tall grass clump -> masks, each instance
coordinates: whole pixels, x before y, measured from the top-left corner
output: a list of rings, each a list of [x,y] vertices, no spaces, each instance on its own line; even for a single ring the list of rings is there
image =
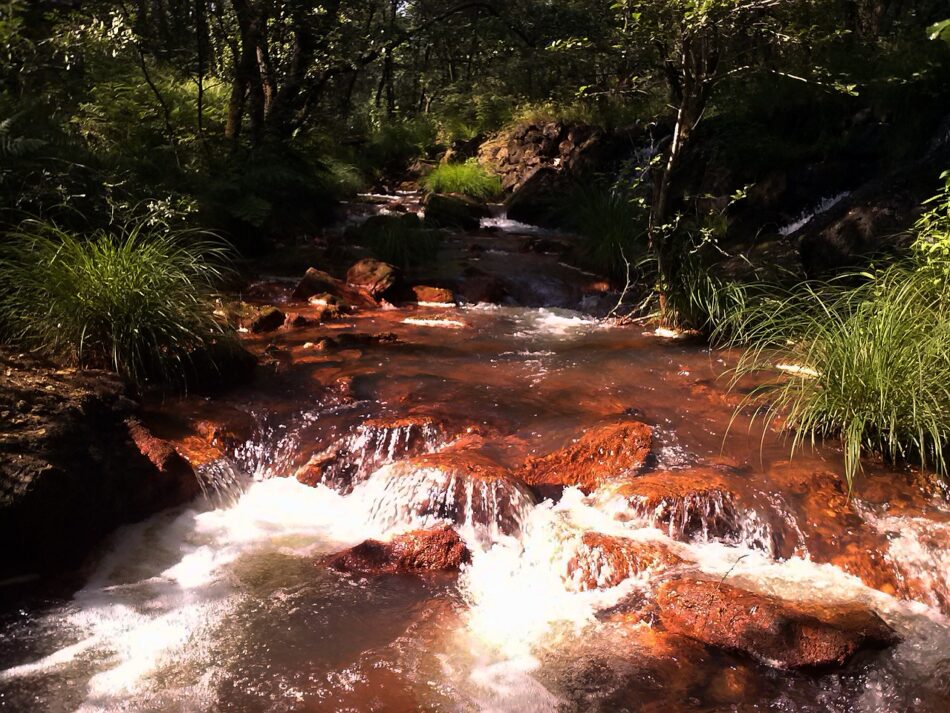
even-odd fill
[[[632,269],[642,264],[648,250],[646,230],[646,218],[642,207],[627,191],[617,187],[606,187],[594,184],[576,187],[565,207],[565,219],[583,239],[579,249],[581,261],[590,269],[619,280],[626,279],[628,262]]]
[[[0,335],[7,341],[30,348],[66,363],[113,369],[135,383],[178,375],[191,352],[227,334],[214,315],[214,290],[224,274],[229,248],[210,237],[192,232],[153,232],[143,223],[133,224],[115,233],[99,231],[85,238],[48,223],[29,222],[7,235],[0,251]]]
[[[501,194],[502,188],[500,178],[490,173],[479,165],[476,160],[472,159],[464,163],[456,164],[442,164],[426,177],[424,185],[427,190],[432,193],[459,193],[476,199],[487,200],[496,197]]]
[[[864,277],[865,282],[856,287],[837,281],[801,285],[786,295],[762,300],[737,312],[732,321],[732,343],[748,344],[735,372],[736,379],[752,373],[777,375],[754,390],[748,398],[768,421],[781,418],[791,434],[793,454],[802,446],[826,438],[839,438],[843,444],[846,478],[850,489],[861,469],[860,457],[865,453],[880,453],[892,459],[913,458],[943,475],[947,473],[946,450],[950,440],[950,290],[946,281],[934,281],[933,275],[914,264],[898,265]]]

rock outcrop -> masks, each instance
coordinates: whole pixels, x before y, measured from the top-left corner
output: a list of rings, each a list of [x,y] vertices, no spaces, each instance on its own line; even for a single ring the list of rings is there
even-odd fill
[[[660,619],[667,630],[690,637],[711,646],[747,654],[770,666],[786,669],[843,665],[860,649],[867,647],[884,647],[897,641],[896,633],[871,610],[858,606],[830,605],[826,607],[807,607],[773,597],[757,594],[720,582],[692,579],[667,581],[658,588],[657,599]]]
[[[58,369],[0,350],[0,416],[4,424],[0,437],[0,539],[8,545],[0,567],[1,574],[47,572],[77,564],[102,537],[121,524],[135,521],[164,508],[186,502],[199,494],[201,487],[190,465],[166,442],[153,436],[135,416],[137,405],[129,399],[120,378],[107,372]]]

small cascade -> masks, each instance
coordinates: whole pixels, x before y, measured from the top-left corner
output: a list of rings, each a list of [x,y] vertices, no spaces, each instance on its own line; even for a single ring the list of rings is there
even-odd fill
[[[690,493],[682,497],[665,497],[658,500],[644,496],[632,496],[628,500],[623,517],[641,521],[664,532],[669,538],[680,541],[711,542],[715,541],[744,546],[773,556],[777,554],[776,537],[771,524],[761,516],[757,510],[739,506],[733,494],[719,490],[712,490],[707,492]]]
[[[816,217],[832,209],[832,208],[851,195],[850,191],[845,191],[823,199],[813,208],[802,213],[799,218],[786,225],[779,228],[779,234],[785,238],[795,233],[809,223]]]
[[[195,470],[205,499],[215,508],[225,508],[234,506],[239,501],[251,480],[247,474],[230,458],[225,457],[202,465]]]
[[[383,467],[353,491],[353,496],[363,501],[368,507],[370,519],[377,527],[386,530],[402,525],[423,528],[447,521],[455,524],[466,539],[487,546],[505,536],[518,536],[535,501],[525,487],[504,476],[483,476],[472,470],[451,465],[429,464],[417,461],[402,461]]]
[[[297,470],[296,477],[303,482],[312,485],[321,483],[344,493],[350,492],[356,484],[365,480],[375,471],[387,464],[410,457],[435,452],[447,446],[455,439],[449,432],[446,424],[435,418],[422,416],[391,419],[371,419],[358,426],[355,432],[327,449],[311,457],[307,463]]]

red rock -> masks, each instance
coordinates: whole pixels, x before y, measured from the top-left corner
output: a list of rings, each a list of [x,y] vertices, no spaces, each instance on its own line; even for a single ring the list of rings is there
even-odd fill
[[[644,572],[666,569],[682,564],[684,560],[674,553],[669,547],[658,541],[647,541],[607,535],[590,531],[582,534],[582,543],[575,556],[568,564],[568,577],[583,590],[614,587],[629,577],[636,576]]]
[[[302,279],[293,292],[292,299],[302,301],[307,301],[312,297],[322,295],[327,293],[349,305],[362,308],[374,308],[379,305],[374,298],[364,291],[350,286],[344,282],[333,277],[327,273],[314,268],[309,268]]]
[[[133,416],[126,421],[129,435],[136,447],[168,482],[174,483],[177,501],[184,502],[197,496],[201,491],[200,483],[190,463],[168,441],[155,437],[146,426]]]
[[[660,619],[667,630],[693,638],[710,646],[745,653],[771,666],[785,669],[842,665],[862,647],[881,647],[897,642],[896,634],[876,613],[859,606],[834,605],[826,607],[806,606],[765,595],[756,594],[721,582],[691,579],[663,582],[656,593]]]
[[[371,539],[333,556],[328,565],[340,571],[374,572],[451,571],[458,570],[461,565],[470,561],[470,553],[458,534],[449,525],[437,529],[412,531],[395,537],[387,543]]]
[[[434,517],[461,525],[472,526],[479,538],[489,542],[496,534],[517,535],[520,531],[524,517],[534,504],[534,498],[525,486],[510,476],[505,469],[473,448],[461,446],[394,463],[389,477],[408,480],[403,490],[394,489],[400,507],[415,517]]]
[[[628,500],[631,515],[644,519],[674,539],[686,541],[698,537],[734,542],[739,540],[775,555],[789,556],[795,544],[793,536],[786,537],[785,531],[760,515],[760,510],[771,518],[771,511],[766,503],[758,503],[740,479],[718,468],[698,467],[687,470],[659,471],[629,479],[613,487],[613,492]]]
[[[252,415],[239,409],[223,407],[217,407],[211,415],[200,420],[195,423],[195,430],[210,445],[231,448],[244,444],[252,437],[256,428],[256,423]]]
[[[588,430],[578,441],[545,456],[528,458],[518,471],[517,476],[524,482],[533,486],[577,486],[588,493],[605,482],[627,475],[641,467],[649,456],[652,443],[652,428],[636,421],[625,421]]]
[[[411,289],[415,301],[421,303],[452,303],[456,302],[454,293],[450,289],[421,285],[415,285]]]
[[[374,298],[379,298],[393,288],[397,281],[399,276],[397,268],[387,263],[371,258],[365,258],[352,265],[347,272],[346,281],[348,285],[364,291]]]

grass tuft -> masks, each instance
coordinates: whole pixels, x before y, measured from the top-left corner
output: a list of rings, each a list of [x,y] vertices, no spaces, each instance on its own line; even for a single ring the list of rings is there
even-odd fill
[[[735,371],[736,381],[749,373],[777,375],[747,397],[767,420],[782,419],[792,435],[792,451],[823,438],[839,438],[843,443],[846,479],[851,489],[861,469],[861,455],[872,451],[893,459],[913,457],[942,475],[947,473],[946,450],[950,440],[950,290],[946,281],[935,281],[931,273],[914,264],[896,265],[875,274],[860,276],[865,282],[853,287],[854,276],[829,282],[804,284],[785,294],[758,300],[737,311],[727,328],[731,330],[730,343],[748,345]]]
[[[56,225],[31,220],[9,235],[0,251],[0,335],[7,341],[31,348],[66,363],[113,369],[135,383],[180,375],[190,353],[227,334],[214,315],[214,290],[224,274],[229,248],[219,241],[193,231],[153,233],[144,223],[132,224],[115,234],[99,231],[86,238],[60,229]]]
[[[483,168],[474,159],[460,164],[442,164],[426,177],[424,184],[426,189],[432,193],[458,193],[477,199],[486,200],[499,196],[502,190],[500,178],[490,173]]]

